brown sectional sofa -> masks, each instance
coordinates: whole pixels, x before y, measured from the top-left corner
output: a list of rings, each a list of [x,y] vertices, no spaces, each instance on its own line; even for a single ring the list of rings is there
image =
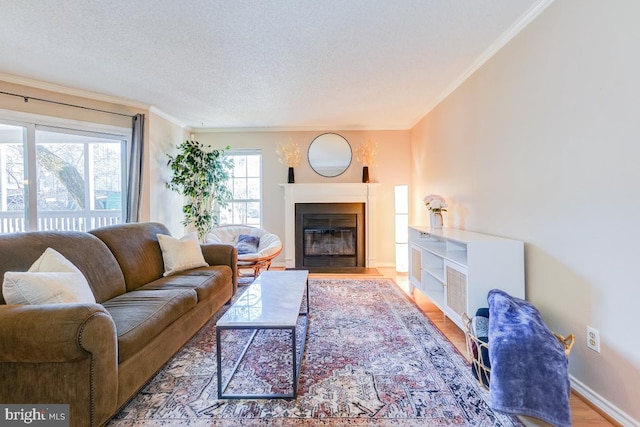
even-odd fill
[[[55,249],[79,268],[86,278],[96,299],[97,304],[7,305],[0,294],[0,403],[63,403],[70,404],[71,426],[98,426],[107,422],[169,359],[218,310],[231,299],[237,289],[236,249],[231,246],[210,244],[200,245],[208,266],[185,271],[165,277],[162,254],[156,234],[169,234],[166,227],[157,223],[135,223],[106,227],[88,232],[36,232],[0,235],[0,278],[7,271],[26,271],[48,246]]]

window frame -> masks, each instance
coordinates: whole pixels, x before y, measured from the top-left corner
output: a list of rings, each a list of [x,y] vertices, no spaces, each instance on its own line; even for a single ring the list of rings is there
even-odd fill
[[[26,200],[24,216],[25,224],[24,232],[31,231],[38,231],[37,186],[37,166],[32,164],[36,158],[36,130],[52,132],[57,132],[110,139],[121,141],[121,191],[122,195],[121,212],[121,221],[124,221],[125,216],[128,175],[128,153],[131,145],[132,133],[131,128],[41,115],[10,110],[0,109],[0,123],[12,126],[23,127],[26,133],[26,142],[24,147],[25,193]]]
[[[248,156],[255,155],[259,156],[259,173],[258,177],[245,175],[241,178],[259,178],[259,199],[251,199],[247,198],[243,199],[237,199],[233,198],[228,201],[233,207],[233,203],[244,203],[245,205],[249,203],[259,203],[259,224],[247,224],[247,215],[245,215],[245,221],[242,223],[237,222],[227,223],[220,223],[220,225],[245,225],[254,226],[260,228],[264,222],[263,211],[263,156],[262,149],[256,148],[239,148],[226,150],[225,156]],[[228,186],[232,193],[234,189],[233,180],[237,178],[234,174],[235,170],[235,166],[231,171]],[[220,210],[219,208],[217,214],[220,219]],[[232,218],[234,218],[233,209],[231,209],[232,214]]]

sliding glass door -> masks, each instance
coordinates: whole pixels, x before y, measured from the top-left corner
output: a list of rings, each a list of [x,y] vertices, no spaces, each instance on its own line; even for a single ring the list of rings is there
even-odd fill
[[[27,197],[25,184],[25,153],[27,137],[27,127],[17,126],[0,123],[0,233],[11,233],[25,230],[27,206]]]
[[[36,126],[36,169],[37,183],[36,188],[38,229],[47,230],[87,230],[98,227],[122,222],[123,190],[122,183],[124,142],[112,136]]]
[[[5,123],[0,124],[0,233],[8,233],[33,230],[62,230],[85,231],[98,227],[123,222],[125,159],[127,139],[121,135],[29,124],[23,126]]]

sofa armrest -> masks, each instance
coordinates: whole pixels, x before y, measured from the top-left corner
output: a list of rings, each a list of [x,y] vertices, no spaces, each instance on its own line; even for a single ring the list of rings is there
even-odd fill
[[[237,290],[237,280],[238,276],[237,271],[237,251],[234,246],[225,244],[201,244],[201,249],[206,262],[210,265],[227,265],[232,269],[233,287],[233,293],[235,294]]]
[[[95,327],[94,323],[100,324],[100,329],[111,333],[111,337],[102,337],[103,345],[111,341],[115,345],[115,326],[111,317],[100,304],[48,304],[46,305],[0,305],[0,362],[21,362],[32,363],[73,361],[86,357],[88,352],[103,351],[102,347],[95,350],[87,340],[86,329]]]
[[[118,389],[117,339],[114,320],[100,304],[49,304],[45,305],[0,305],[0,377],[9,384],[20,385],[15,387],[0,388],[0,402],[19,403],[70,403],[72,425],[102,425],[116,409]]]

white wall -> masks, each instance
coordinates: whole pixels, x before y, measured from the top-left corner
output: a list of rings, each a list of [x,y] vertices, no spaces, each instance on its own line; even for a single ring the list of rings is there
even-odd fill
[[[167,189],[166,185],[171,179],[171,171],[167,164],[168,154],[175,155],[177,151],[177,146],[189,137],[188,133],[181,127],[154,112],[150,111],[147,116],[149,130],[145,150],[142,205],[141,214],[141,221],[151,221],[163,223],[167,226],[173,236],[180,237],[185,233],[186,229],[181,223],[184,217],[181,209],[184,204],[184,198],[174,191]]]
[[[640,229],[637,218],[640,211],[640,54],[640,25],[640,1],[561,0],[553,3],[512,41],[412,129],[412,223],[426,223],[426,215],[420,199],[427,193],[441,193],[452,205],[444,220],[449,225],[526,241],[526,297],[540,309],[549,327],[561,334],[575,333],[577,341],[570,358],[570,371],[578,387],[584,385],[591,396],[620,419],[640,419],[640,334],[636,325],[640,288],[636,267]],[[585,329],[588,324],[600,330],[601,354],[586,349]]]
[[[229,145],[232,149],[243,148],[262,148],[263,162],[263,227],[279,235],[284,239],[284,189],[278,185],[287,181],[287,167],[279,162],[275,149],[280,144],[287,144],[290,138],[300,146],[302,161],[295,171],[295,179],[297,183],[324,182],[361,182],[362,174],[362,165],[353,160],[347,171],[338,177],[326,178],[316,174],[311,168],[306,158],[308,147],[313,139],[325,131],[283,132],[245,132],[206,132],[196,133],[196,138],[199,142],[211,145],[215,148],[223,148]],[[381,182],[378,198],[378,223],[377,260],[378,266],[395,266],[394,231],[394,185],[409,184],[410,178],[409,159],[410,131],[334,131],[345,137],[349,142],[353,150],[370,139],[377,144],[379,153],[376,157],[376,164],[370,167],[370,182]],[[275,263],[284,264],[284,253],[275,259]]]

